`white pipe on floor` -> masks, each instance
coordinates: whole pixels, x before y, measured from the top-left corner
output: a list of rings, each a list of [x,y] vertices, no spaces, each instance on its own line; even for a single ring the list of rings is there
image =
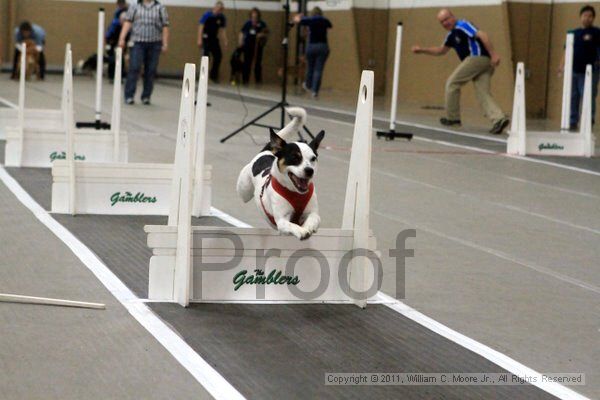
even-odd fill
[[[570,126],[570,104],[572,88],[573,50],[574,38],[574,34],[570,33],[567,35],[565,51],[565,57],[563,85],[562,107],[561,124],[561,130],[569,130]]]
[[[101,103],[102,95],[103,63],[104,47],[104,27],[105,15],[104,8],[100,8],[98,16],[98,27],[97,50],[96,86],[95,113],[96,122],[101,120],[101,111],[102,107]]]
[[[10,294],[0,294],[0,302],[23,303],[27,304],[50,305],[81,308],[100,309],[106,309],[105,304],[97,303],[75,301],[60,299],[39,297]]]
[[[397,109],[398,83],[399,79],[400,59],[401,51],[402,33],[403,27],[400,21],[397,26],[394,59],[393,81],[392,90],[391,104],[390,115],[390,120],[389,127],[391,131],[395,131],[395,124]]]

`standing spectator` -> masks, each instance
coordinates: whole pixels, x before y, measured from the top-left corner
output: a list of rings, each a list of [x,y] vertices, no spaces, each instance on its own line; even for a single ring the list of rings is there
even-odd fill
[[[125,48],[127,35],[132,31],[131,38],[134,44],[131,52],[130,63],[125,88],[125,104],[134,104],[134,97],[138,78],[143,64],[144,68],[144,81],[141,99],[143,104],[149,105],[153,89],[153,85],[161,51],[166,52],[168,48],[169,28],[169,22],[166,8],[156,0],[138,0],[137,4],[128,8],[119,39],[118,47]]]
[[[222,58],[222,52],[220,44],[220,38],[226,51],[227,47],[227,37],[225,31],[226,23],[226,19],[223,13],[224,9],[224,5],[222,1],[217,1],[212,10],[206,11],[199,21],[197,45],[203,50],[203,56],[212,56],[212,65],[209,76],[213,82],[218,83],[219,77],[219,69]]]
[[[45,30],[39,25],[30,23],[29,21],[24,21],[14,30],[14,38],[15,48],[11,80],[12,79],[17,79],[18,75],[17,67],[21,53],[21,48],[24,41],[30,40],[34,41],[36,45],[36,49],[38,53],[39,75],[40,79],[43,80],[45,76],[46,63],[45,59],[44,50],[46,35]]]
[[[442,46],[423,48],[417,45],[412,47],[413,53],[437,56],[445,55],[450,49],[454,48],[461,62],[448,79],[446,83],[446,109],[447,117],[441,118],[440,123],[447,126],[460,125],[460,99],[461,87],[468,82],[473,82],[477,98],[487,117],[491,120],[493,125],[489,133],[501,134],[508,125],[509,120],[494,100],[490,92],[490,81],[495,68],[500,64],[500,57],[495,51],[490,39],[484,31],[480,30],[467,20],[457,20],[450,10],[444,8],[438,12],[437,18],[441,25],[449,32]]]
[[[308,28],[308,43],[306,49],[307,68],[306,77],[303,87],[306,91],[311,91],[314,98],[317,98],[320,89],[323,71],[325,64],[330,52],[327,39],[327,30],[333,27],[331,23],[324,15],[320,7],[314,7],[311,12],[311,17],[304,17],[300,14],[294,17],[294,22]]]
[[[586,5],[580,9],[580,15],[581,27],[568,32],[574,34],[573,57],[573,68],[570,115],[570,130],[577,130],[580,116],[580,104],[583,97],[586,65],[591,64],[593,68],[592,81],[592,121],[595,122],[596,101],[600,71],[599,62],[600,40],[600,29],[592,25],[595,18],[595,10],[591,5]],[[561,73],[564,71],[564,64],[565,60],[564,55],[559,69]]]
[[[115,48],[117,47],[120,35],[128,7],[126,0],[117,0],[116,3],[117,8],[113,16],[113,18],[105,35],[106,43],[109,47],[107,54],[109,59],[108,64],[108,73],[110,80],[114,79],[115,67],[116,60],[115,57]],[[125,74],[125,70],[123,67],[122,73]]]
[[[269,31],[266,24],[261,18],[261,14],[258,8],[254,7],[250,12],[250,18],[243,26],[239,35],[239,44],[243,51],[244,62],[242,75],[244,85],[249,83],[252,64],[254,61],[254,73],[256,83],[262,83],[262,58],[264,49]]]

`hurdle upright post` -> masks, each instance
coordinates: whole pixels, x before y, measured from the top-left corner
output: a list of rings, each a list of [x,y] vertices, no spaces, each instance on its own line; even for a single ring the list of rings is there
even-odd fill
[[[592,157],[595,151],[594,147],[594,143],[592,139],[592,66],[588,64],[586,67],[584,89],[584,93],[582,103],[582,110],[580,126],[580,133],[584,140],[584,157]]]
[[[570,106],[572,87],[573,56],[574,33],[568,33],[566,37],[565,58],[563,77],[562,109],[561,120],[561,130],[567,131],[570,127]]]
[[[195,132],[194,121],[195,64],[186,64],[184,74],[180,106],[176,151],[171,198],[171,204],[168,225],[177,227],[177,239],[173,291],[175,301],[184,307],[188,306],[191,295],[192,269],[191,254],[191,229],[193,170],[194,151],[192,134]]]
[[[362,73],[357,104],[352,146],[343,214],[342,229],[353,229],[353,249],[369,249],[370,203],[370,181],[372,133],[374,71],[363,71]],[[354,257],[349,267],[350,274],[348,282],[354,292],[364,293],[366,286],[366,271],[369,260],[365,257]],[[367,299],[363,298],[352,299],[353,303],[361,307],[366,307]]]
[[[102,87],[103,71],[104,37],[104,33],[105,13],[104,8],[100,8],[98,15],[98,25],[97,48],[96,83],[95,113],[95,120],[99,127],[101,120],[101,113],[102,106],[101,102],[102,98]]]
[[[111,126],[113,137],[113,162],[119,162],[120,142],[120,130],[121,108],[121,90],[122,58],[122,49],[119,46],[115,51],[115,70],[112,105]]]
[[[401,47],[403,27],[402,22],[399,22],[397,26],[394,59],[392,91],[390,112],[389,131],[378,131],[376,137],[385,136],[387,140],[392,140],[396,137],[404,138],[409,140],[413,138],[413,133],[406,133],[396,132],[395,130],[397,111],[397,105],[398,89],[400,66]]]
[[[25,86],[26,64],[26,57],[27,45],[24,41],[21,45],[20,64],[19,90],[18,109],[18,129],[19,141],[17,159],[17,166],[22,166],[22,161],[24,146],[24,124],[25,116],[24,118],[25,110]]]
[[[526,155],[526,115],[525,92],[524,69],[524,63],[520,61],[517,65],[515,77],[515,87],[513,101],[512,119],[511,126],[509,133],[509,139],[507,147],[507,153],[520,155],[522,156]],[[510,137],[517,139],[515,140],[510,140]]]
[[[203,192],[203,186],[205,170],[204,166],[205,154],[206,133],[207,99],[208,75],[209,59],[206,55],[201,58],[197,95],[196,100],[196,108],[194,120],[194,127],[195,131],[192,139],[194,143],[195,153],[194,167],[193,206],[192,215],[198,218],[201,214],[204,193]]]
[[[67,52],[64,75],[65,82],[64,99],[64,104],[65,108],[64,113],[64,121],[66,136],[66,148],[65,157],[68,163],[69,177],[69,214],[75,215],[76,210],[75,203],[76,199],[75,164],[74,136],[73,97],[72,57],[72,53],[69,47]]]

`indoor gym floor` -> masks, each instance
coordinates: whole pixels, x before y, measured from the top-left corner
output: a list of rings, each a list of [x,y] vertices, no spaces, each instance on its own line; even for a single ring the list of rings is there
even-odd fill
[[[418,236],[407,243],[415,249],[415,257],[407,260],[404,302],[433,319],[540,372],[585,372],[587,384],[573,389],[591,398],[600,397],[599,368],[600,350],[600,192],[598,159],[586,160],[571,159],[527,160],[503,155],[504,145],[493,138],[466,137],[437,130],[413,129],[418,136],[412,141],[374,141],[372,163],[371,225],[383,254],[393,247],[397,233],[414,227]],[[254,226],[266,226],[252,204],[242,205],[234,193],[238,171],[260,148],[244,132],[222,145],[218,140],[241,124],[245,112],[240,100],[229,91],[210,91],[208,121],[207,162],[213,165],[213,206]],[[27,212],[15,212],[19,205],[6,200],[1,225],[6,236],[1,242],[3,271],[3,291],[22,293],[30,289],[57,294],[62,281],[72,283],[66,271],[50,280],[37,280],[36,262],[68,253],[68,249],[56,250],[51,240],[32,241],[39,250],[31,251],[30,229],[44,237],[53,236],[31,220],[26,225]],[[310,129],[327,131],[316,180],[323,227],[339,227],[352,132],[352,119],[343,113],[314,110],[308,106]],[[179,98],[178,84],[157,84],[152,106],[123,107],[123,128],[130,132],[130,161],[172,162]],[[382,315],[377,305],[358,314],[344,306],[309,306],[320,321],[341,317],[362,325],[362,334],[389,329],[391,335],[410,334],[423,339],[429,335],[400,326]],[[195,333],[192,322],[206,322],[228,313],[217,306],[196,305],[190,310],[201,319],[182,320],[176,306],[152,304],[152,308],[190,342],[201,346],[206,323]],[[56,218],[90,247],[111,234],[105,217],[82,224],[78,218],[60,216]],[[166,352],[125,315],[118,315],[123,326],[113,328],[107,342],[135,341],[144,335],[155,361],[178,364],[159,354]],[[50,75],[48,82],[28,84],[28,107],[59,107],[60,79]],[[25,316],[21,305],[1,305],[14,331],[53,335],[39,326],[40,319]],[[94,82],[88,78],[75,79],[77,120],[92,119]],[[391,387],[408,397],[445,398],[481,397],[481,393],[438,387],[432,393],[415,391],[407,387]],[[431,372],[452,367],[444,363],[461,357],[449,356],[442,345],[430,346],[421,341],[416,355],[442,364],[430,364]],[[43,207],[44,183],[27,186],[30,181],[49,182],[40,171],[9,171]],[[224,377],[250,399],[256,391],[250,376],[239,376],[240,370],[222,367]],[[394,296],[396,277],[394,260],[384,257],[384,292]],[[23,353],[21,339],[14,344],[3,333],[0,347],[11,360]],[[179,398],[201,389],[195,381],[173,372],[181,381]],[[263,307],[238,307],[231,313],[256,316],[271,322]],[[17,84],[7,83],[0,88],[0,96],[16,103]],[[146,361],[138,360],[147,370],[132,367],[142,383],[156,372]],[[20,280],[14,264],[24,260],[24,254],[32,258],[31,267]],[[390,373],[412,364],[392,357],[383,364]],[[250,117],[264,110],[264,102],[245,99]],[[70,361],[57,354],[55,363],[42,364],[36,368],[59,368]],[[68,312],[43,309],[40,314],[52,314],[52,322],[68,317]],[[278,327],[261,325],[246,339],[255,344],[252,334],[263,335]],[[265,142],[266,129],[249,129],[258,144]],[[366,372],[359,361],[341,359],[351,364],[344,371]],[[87,292],[75,284],[69,296],[88,299]],[[134,397],[136,379],[131,379],[121,388]],[[101,286],[90,274],[85,282],[101,293]],[[45,355],[37,348],[31,348],[30,363]],[[321,394],[354,393],[347,388],[333,388]],[[120,277],[129,286],[143,288],[144,283]],[[74,382],[85,369],[70,368]],[[91,336],[101,321],[95,321],[86,328]],[[161,392],[152,390],[146,384],[141,387],[161,399]],[[83,238],[89,231],[100,235],[96,240]],[[289,381],[287,385],[308,385],[312,378],[296,383]],[[226,340],[216,344],[231,350],[233,345]],[[73,262],[71,273],[85,275]],[[177,371],[177,364],[155,369]],[[510,392],[497,391],[498,397],[513,396]],[[526,397],[545,395],[537,389]],[[109,96],[105,96],[105,110],[110,110]],[[92,321],[97,314],[86,312],[85,317]],[[10,380],[25,379],[25,375],[15,374]],[[122,357],[129,357],[115,347],[110,347]],[[361,388],[357,396],[368,394],[368,389]],[[93,355],[86,362],[95,366]],[[427,369],[427,363],[413,368]],[[14,229],[25,230],[20,237]],[[377,120],[375,127],[386,126]],[[50,348],[56,338],[48,339]],[[62,398],[69,397],[66,387]],[[132,354],[132,362],[141,357]],[[121,338],[112,337],[127,331]]]

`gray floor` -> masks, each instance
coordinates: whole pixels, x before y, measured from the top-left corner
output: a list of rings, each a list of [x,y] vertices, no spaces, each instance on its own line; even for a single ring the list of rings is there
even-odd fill
[[[371,224],[383,254],[393,247],[396,235],[403,229],[417,228],[417,238],[408,242],[416,249],[416,257],[408,261],[404,278],[406,303],[436,320],[541,372],[586,372],[588,385],[574,389],[593,398],[600,398],[600,240],[600,182],[598,176],[459,147],[451,147],[431,140],[438,140],[501,151],[497,144],[464,142],[462,137],[432,131],[410,141],[373,141]],[[245,113],[243,105],[234,98],[212,96],[208,117],[207,161],[213,165],[214,178],[219,184],[214,186],[214,204],[219,208],[253,225],[266,226],[253,205],[242,205],[233,193],[238,172],[266,139],[266,129],[253,128],[222,145],[218,140],[242,123]],[[130,161],[172,162],[176,130],[178,89],[158,84],[152,106],[124,107],[122,124],[130,133]],[[311,113],[309,119],[310,128],[327,130],[316,183],[324,227],[339,227],[352,130],[349,122]],[[28,86],[29,106],[59,107],[60,80],[56,79]],[[93,114],[93,80],[75,79],[77,120],[89,120]],[[384,292],[394,295],[396,278],[394,260],[384,259]],[[0,88],[0,95],[15,102],[17,87],[8,83]],[[247,102],[248,116],[258,115],[265,108]],[[598,170],[599,158],[581,162],[584,168]],[[109,99],[105,98],[105,109],[109,110]],[[566,164],[569,159],[552,159]]]
[[[203,387],[141,326],[129,314],[66,246],[38,221],[8,190],[4,185],[0,183],[0,292],[106,303],[106,311],[6,303],[0,303],[0,398],[7,400],[42,399],[197,399],[210,397]]]

